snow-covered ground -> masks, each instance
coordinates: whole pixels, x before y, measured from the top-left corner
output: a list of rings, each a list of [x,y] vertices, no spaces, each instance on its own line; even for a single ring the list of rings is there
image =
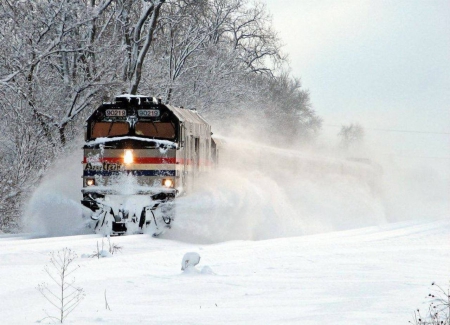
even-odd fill
[[[415,308],[420,306],[428,292],[432,281],[447,285],[450,272],[450,220],[440,221],[396,223],[383,226],[297,237],[272,239],[259,241],[232,241],[206,245],[198,245],[140,235],[112,238],[112,242],[123,247],[121,251],[108,258],[79,257],[76,262],[82,267],[74,273],[76,284],[85,290],[87,296],[67,319],[67,323],[86,324],[344,324],[407,324]],[[71,247],[79,256],[92,254],[103,239],[92,235],[32,239],[20,237],[0,237],[0,278],[1,324],[29,324],[38,322],[46,316],[44,309],[52,316],[58,312],[35,290],[38,284],[51,281],[42,269],[49,263],[49,252]],[[197,252],[202,257],[198,269],[208,265],[215,274],[188,273],[181,272],[181,259],[186,252]],[[105,291],[110,310],[105,308]],[[52,323],[47,319],[41,323]]]
[[[248,165],[225,167],[215,171],[212,176],[198,180],[197,189],[188,196],[177,198],[177,215],[172,229],[158,238],[140,235],[111,238],[111,242],[123,248],[111,257],[98,259],[90,257],[97,249],[97,244],[108,247],[107,240],[95,235],[85,235],[80,204],[81,167],[78,151],[55,165],[31,198],[23,218],[24,228],[30,235],[0,236],[0,288],[1,324],[53,323],[47,315],[58,316],[58,311],[43,298],[36,287],[46,281],[53,291],[56,287],[43,268],[50,263],[49,254],[68,247],[78,254],[76,262],[81,267],[73,273],[77,285],[85,290],[86,297],[67,319],[65,323],[82,324],[393,324],[407,324],[416,308],[422,307],[433,281],[447,288],[450,278],[450,209],[448,180],[426,166],[410,170],[403,166],[384,167],[382,176],[370,184],[354,175],[324,172],[314,156],[304,158],[313,165],[299,171],[291,161],[297,152],[286,152],[287,159],[278,159],[283,153],[274,150],[272,157],[265,147],[264,162],[248,160],[261,155],[248,155],[253,149],[244,148],[242,153],[232,156]],[[196,272],[182,272],[181,267],[182,257],[192,251],[202,256]],[[328,166],[343,165],[339,160],[327,160]],[[105,294],[110,308],[105,308]]]

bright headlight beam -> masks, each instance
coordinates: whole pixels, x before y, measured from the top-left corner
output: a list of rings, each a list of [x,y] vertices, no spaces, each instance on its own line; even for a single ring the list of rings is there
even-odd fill
[[[166,187],[172,187],[173,183],[174,182],[170,179],[164,179],[163,181],[163,185]]]
[[[132,150],[125,150],[124,158],[124,162],[125,164],[129,164],[133,163],[133,161],[134,159]]]

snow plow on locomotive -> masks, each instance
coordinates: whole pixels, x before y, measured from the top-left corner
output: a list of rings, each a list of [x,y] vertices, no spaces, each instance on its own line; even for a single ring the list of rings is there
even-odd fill
[[[160,100],[152,97],[129,95],[122,95],[115,98],[114,102],[101,104],[87,120],[85,127],[85,138],[83,166],[83,195],[82,204],[90,210],[95,232],[107,235],[117,235],[135,233],[149,233],[156,236],[169,228],[175,214],[174,201],[176,197],[183,194],[193,183],[198,174],[209,169],[212,164],[212,159],[215,154],[215,145],[211,137],[211,127],[196,111],[163,104]]]

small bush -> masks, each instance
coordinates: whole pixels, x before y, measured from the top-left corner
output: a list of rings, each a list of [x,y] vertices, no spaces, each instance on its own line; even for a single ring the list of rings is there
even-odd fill
[[[45,266],[44,270],[56,285],[56,287],[53,287],[46,283],[39,284],[37,288],[38,290],[48,302],[58,310],[58,316],[52,316],[48,314],[46,318],[57,319],[61,324],[66,318],[78,305],[85,296],[84,290],[82,288],[74,286],[75,280],[71,275],[81,266],[72,264],[77,257],[77,256],[70,248],[64,248],[63,250],[55,252],[51,252],[50,265]]]
[[[433,282],[432,285],[432,292],[428,294],[427,298],[428,302],[428,309],[423,316],[418,308],[414,313],[414,320],[409,322],[410,323],[416,325],[450,325],[450,288],[446,290],[441,287]]]
[[[108,239],[108,243],[109,247],[107,251],[104,248],[104,241],[102,238],[102,245],[101,251],[98,242],[97,243],[97,250],[93,252],[94,253],[88,256],[92,258],[98,257],[96,258],[100,259],[100,257],[109,257],[113,255],[117,252],[121,251],[123,247],[111,242],[109,236]]]

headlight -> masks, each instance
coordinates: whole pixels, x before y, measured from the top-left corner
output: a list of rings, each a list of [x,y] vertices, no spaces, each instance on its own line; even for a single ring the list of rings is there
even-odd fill
[[[95,179],[89,178],[87,179],[86,180],[86,184],[87,186],[91,186],[95,185]]]
[[[172,179],[163,179],[162,184],[166,187],[173,187],[174,183]]]
[[[126,150],[125,151],[124,158],[124,162],[125,164],[129,164],[133,163],[134,158],[133,155],[133,151],[128,149]]]

